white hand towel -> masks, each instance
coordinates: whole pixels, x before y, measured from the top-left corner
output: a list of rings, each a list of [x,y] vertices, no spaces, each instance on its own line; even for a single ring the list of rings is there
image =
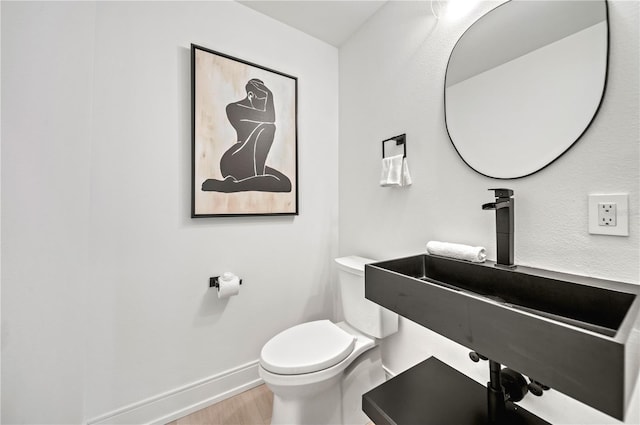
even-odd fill
[[[407,162],[403,155],[397,155],[382,159],[382,169],[380,181],[380,186],[407,186],[412,184]]]
[[[402,182],[401,186],[408,186],[412,184],[412,180],[409,171],[408,167],[407,158],[403,158],[402,165]]]
[[[473,262],[484,262],[486,259],[486,251],[484,247],[476,247],[460,244],[435,241],[429,241],[427,244],[427,252],[431,254]]]

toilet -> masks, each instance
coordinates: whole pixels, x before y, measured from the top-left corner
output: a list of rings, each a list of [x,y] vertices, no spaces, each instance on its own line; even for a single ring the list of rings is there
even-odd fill
[[[398,315],[366,299],[364,295],[364,265],[375,261],[357,256],[336,258],[339,271],[338,275],[345,321],[337,323],[326,320],[319,320],[296,325],[277,334],[264,345],[260,357],[259,374],[274,394],[272,418],[271,425],[344,424],[365,424],[370,421],[361,409],[361,395],[386,381],[380,354],[379,340],[398,331]]]

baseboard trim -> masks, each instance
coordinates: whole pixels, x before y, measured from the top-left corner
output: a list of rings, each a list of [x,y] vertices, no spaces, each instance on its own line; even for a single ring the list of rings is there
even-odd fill
[[[87,421],[86,425],[98,425],[139,424],[162,425],[228,398],[264,383],[258,373],[258,360],[257,360],[221,373],[174,389],[126,406]]]
[[[398,375],[389,369],[388,369],[383,363],[382,368],[385,374],[387,380],[388,380]]]

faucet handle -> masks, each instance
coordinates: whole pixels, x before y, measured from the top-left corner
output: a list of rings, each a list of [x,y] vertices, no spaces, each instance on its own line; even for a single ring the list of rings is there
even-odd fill
[[[514,193],[513,190],[504,188],[496,188],[492,189],[488,189],[488,190],[493,191],[495,191],[495,197],[498,198],[507,198],[512,197]]]

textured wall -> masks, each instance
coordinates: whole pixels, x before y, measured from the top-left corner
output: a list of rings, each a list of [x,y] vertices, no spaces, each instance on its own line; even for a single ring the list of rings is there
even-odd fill
[[[638,76],[639,35],[638,2],[610,2],[611,46],[607,91],[600,111],[588,132],[567,154],[537,174],[519,180],[503,181],[481,176],[467,167],[457,155],[447,136],[443,113],[444,76],[448,57],[457,39],[468,26],[491,7],[490,3],[482,2],[468,15],[458,20],[434,20],[427,2],[388,2],[340,51],[340,253],[356,252],[372,258],[385,259],[424,252],[427,240],[439,240],[486,246],[489,258],[495,259],[495,213],[481,210],[481,205],[493,199],[489,188],[506,187],[514,189],[516,197],[516,263],[640,284],[639,211],[639,121]],[[392,371],[399,372],[433,354],[482,382],[488,381],[486,366],[470,363],[465,349],[404,319],[400,332],[384,343],[385,363]],[[630,235],[626,237],[590,235],[587,229],[587,196],[591,193],[612,193],[629,192]],[[408,160],[414,184],[406,189],[383,188],[378,185],[380,169],[380,141],[406,131]],[[612,419],[555,392],[531,401],[532,409],[554,423],[616,423]],[[638,422],[637,410],[628,420]]]

